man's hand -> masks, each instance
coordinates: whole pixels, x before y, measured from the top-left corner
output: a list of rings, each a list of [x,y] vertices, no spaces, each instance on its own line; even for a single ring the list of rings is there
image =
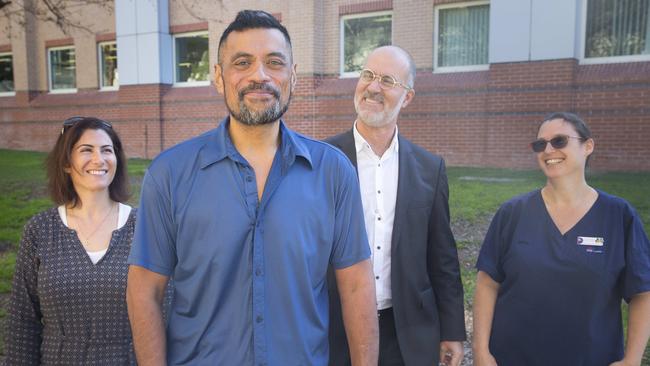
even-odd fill
[[[440,365],[449,366],[459,366],[462,360],[464,355],[464,351],[462,342],[458,341],[440,341]]]

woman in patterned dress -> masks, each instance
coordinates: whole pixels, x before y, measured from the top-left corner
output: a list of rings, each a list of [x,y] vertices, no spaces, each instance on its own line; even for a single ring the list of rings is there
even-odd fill
[[[8,321],[8,331],[6,339],[6,360],[8,365],[125,365],[134,364],[132,341],[125,300],[127,267],[126,260],[129,253],[135,224],[135,210],[124,203],[129,195],[125,155],[119,138],[108,122],[93,117],[74,117],[65,121],[55,146],[47,158],[47,166],[50,195],[58,206],[34,215],[25,226],[16,262]]]

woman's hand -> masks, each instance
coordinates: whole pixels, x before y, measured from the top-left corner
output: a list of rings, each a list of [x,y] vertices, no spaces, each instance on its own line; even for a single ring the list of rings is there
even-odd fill
[[[625,359],[612,363],[608,366],[639,366],[640,364],[641,363],[628,361]]]
[[[496,366],[497,364],[495,359],[491,354],[489,350],[489,340],[491,331],[495,305],[500,284],[493,280],[490,275],[482,271],[478,271],[473,309],[473,323],[474,327],[473,340],[474,366]]]
[[[497,363],[495,359],[490,353],[488,350],[481,352],[478,353],[474,352],[473,357],[474,355],[473,365],[476,366],[497,366]]]

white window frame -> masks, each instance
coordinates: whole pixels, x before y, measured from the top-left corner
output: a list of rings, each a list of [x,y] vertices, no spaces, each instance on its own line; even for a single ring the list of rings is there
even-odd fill
[[[489,69],[489,60],[487,64],[458,66],[447,66],[439,67],[437,66],[438,58],[438,52],[439,24],[439,11],[446,9],[468,7],[484,5],[490,5],[490,0],[482,0],[480,1],[473,1],[467,2],[438,5],[434,7],[434,12],[433,57],[433,73],[446,73],[461,72],[484,71]],[[488,61],[489,59],[489,45],[488,47]],[[490,29],[488,29],[488,40],[489,38],[489,33]]]
[[[345,38],[345,32],[344,21],[351,19],[356,19],[389,15],[391,15],[391,44],[393,44],[393,10],[386,10],[384,11],[370,12],[344,15],[340,17],[339,30],[340,37],[339,38],[340,43],[339,52],[339,72],[340,78],[350,78],[359,77],[359,72],[344,72],[344,64],[345,56],[344,52]]]
[[[113,44],[117,45],[114,39],[113,41],[106,41],[97,43],[98,66],[98,70],[99,78],[98,77],[99,85],[99,91],[114,91],[119,89],[119,78],[116,86],[104,86],[103,79],[104,78],[103,71],[103,53],[102,46]],[[118,73],[119,71],[119,65],[118,67]]]
[[[14,90],[9,92],[0,92],[0,97],[6,97],[15,96],[16,92],[15,91],[15,73],[14,75]],[[12,58],[12,72],[13,70],[13,53],[11,52],[0,52],[0,56],[5,56],[10,55]]]
[[[76,93],[78,88],[54,89],[52,87],[51,52],[61,50],[71,49],[75,50],[75,85],[77,80],[76,75],[77,68],[76,59],[76,51],[75,46],[62,46],[58,47],[51,47],[47,48],[47,58],[48,80],[48,89],[49,93],[54,94],[61,94]]]
[[[177,59],[176,40],[178,38],[187,38],[199,35],[208,35],[208,53],[209,55],[210,44],[209,37],[209,33],[206,29],[206,31],[199,31],[195,32],[181,33],[173,34],[172,41],[172,48],[173,50],[172,55],[173,77],[173,87],[185,87],[206,86],[210,85],[210,73],[208,73],[208,80],[202,81],[177,82],[177,68],[176,63]]]
[[[601,64],[616,63],[637,62],[650,61],[650,54],[640,55],[612,56],[604,57],[595,57],[589,58],[585,57],[586,47],[586,32],[587,16],[588,0],[581,0],[581,20],[579,50],[579,64]]]

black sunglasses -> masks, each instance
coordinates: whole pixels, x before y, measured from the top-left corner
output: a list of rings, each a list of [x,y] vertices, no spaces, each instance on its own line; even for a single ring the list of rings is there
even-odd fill
[[[531,148],[534,152],[538,153],[543,152],[546,148],[547,143],[550,143],[554,149],[561,149],[567,146],[570,137],[571,138],[577,139],[582,141],[586,139],[580,137],[563,135],[559,135],[554,137],[549,140],[541,139],[541,138],[530,143]]]
[[[64,121],[62,127],[61,132],[62,136],[66,129],[73,126],[79,122],[88,119],[92,119],[98,122],[102,125],[107,128],[112,129],[112,125],[108,122],[97,118],[91,117],[76,116],[68,118]]]

